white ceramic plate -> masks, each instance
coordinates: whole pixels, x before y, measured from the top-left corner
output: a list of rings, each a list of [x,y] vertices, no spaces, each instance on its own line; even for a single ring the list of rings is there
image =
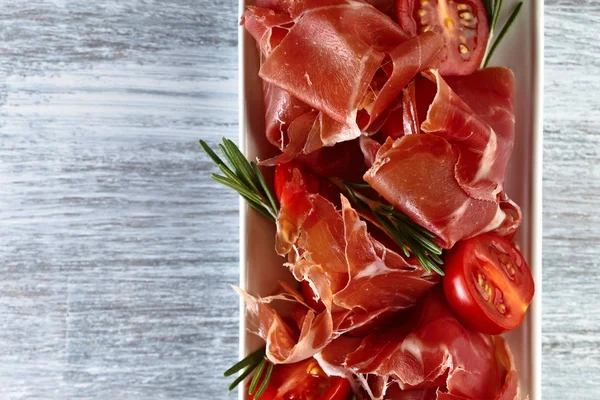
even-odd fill
[[[522,326],[506,335],[517,364],[521,394],[530,396],[531,400],[541,399],[541,300],[542,294],[541,255],[542,125],[543,53],[543,2],[539,0],[525,0],[520,16],[496,52],[491,64],[510,67],[515,72],[516,84],[515,103],[516,125],[516,138],[515,149],[509,164],[505,185],[508,195],[521,206],[524,216],[517,240],[531,267],[536,284],[536,295]],[[274,253],[275,230],[273,224],[240,202],[240,287],[255,295],[268,295],[278,287],[278,280],[291,280],[291,275],[282,265],[283,259]],[[239,32],[239,101],[240,147],[248,158],[266,158],[274,154],[274,147],[267,143],[264,134],[264,113],[262,83],[258,76],[259,56],[254,39],[240,27]],[[240,302],[240,358],[244,357],[260,346],[261,340],[247,333],[244,306]],[[504,0],[503,15],[498,23],[501,27],[518,0]],[[253,4],[253,0],[240,0],[239,11],[241,16],[246,5]],[[245,399],[245,390],[239,390],[239,400]]]

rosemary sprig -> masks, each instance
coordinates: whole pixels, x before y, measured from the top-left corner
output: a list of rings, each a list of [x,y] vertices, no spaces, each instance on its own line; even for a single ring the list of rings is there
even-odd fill
[[[493,13],[494,5],[494,1],[492,0],[483,0],[484,5],[487,17],[488,22],[488,26],[491,26]]]
[[[217,165],[224,175],[211,174],[214,180],[231,188],[237,192],[245,199],[249,206],[273,221],[277,220],[278,208],[277,203],[256,163],[248,161],[234,143],[230,139],[223,138],[223,143],[218,146],[227,163],[222,160],[203,140],[199,141],[201,146],[206,153]]]
[[[492,42],[493,38],[501,11],[502,10],[503,0],[485,0],[484,0],[490,31],[487,47],[487,53],[482,62],[481,68],[484,68],[488,65],[495,51],[501,42],[519,14],[523,4],[521,1],[514,9],[506,23],[502,28],[495,41]]]
[[[386,232],[398,245],[402,250],[404,254],[408,257],[412,254],[416,257],[423,268],[428,272],[432,270],[443,276],[444,272],[441,268],[443,261],[440,256],[443,250],[433,242],[435,235],[419,225],[415,223],[407,216],[394,208],[391,204],[381,201],[375,201],[354,190],[353,187],[363,187],[363,185],[344,182],[332,178],[332,182],[344,190],[353,203],[358,207],[366,208],[371,212],[379,224]]]
[[[248,389],[248,394],[253,396],[254,400],[258,400],[262,395],[266,389],[270,380],[273,371],[274,365],[265,358],[266,347],[262,347],[249,355],[224,372],[224,376],[228,377],[242,370],[244,370],[232,383],[227,390],[231,391],[236,387],[248,376],[252,373],[254,373]]]

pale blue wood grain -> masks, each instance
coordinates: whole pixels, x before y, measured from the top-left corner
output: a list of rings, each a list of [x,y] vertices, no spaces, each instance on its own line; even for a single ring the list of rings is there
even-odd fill
[[[84,399],[204,399],[223,398],[228,381],[222,377],[222,370],[237,358],[238,302],[229,285],[237,282],[237,197],[209,180],[211,165],[201,153],[197,141],[201,137],[214,144],[222,135],[233,137],[237,135],[236,20],[232,2],[163,1],[91,2],[75,1],[28,1],[0,1],[0,290],[0,399]]]
[[[600,121],[598,112],[600,108],[600,61],[598,41],[600,34],[600,6],[599,2],[565,1],[546,6],[545,25],[545,87],[543,221],[544,228],[543,265],[543,399],[597,399],[600,392],[600,313],[597,305],[600,301],[600,215],[598,211],[600,204]]]

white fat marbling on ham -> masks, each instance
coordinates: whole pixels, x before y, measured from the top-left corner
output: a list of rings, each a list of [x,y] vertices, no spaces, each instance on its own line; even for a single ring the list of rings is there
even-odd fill
[[[479,161],[479,165],[476,173],[473,180],[477,182],[486,178],[491,175],[493,166],[495,165],[495,162],[498,155],[498,149],[497,136],[493,129],[489,127],[489,137],[488,141],[483,150],[483,153]],[[502,185],[497,185],[496,189],[492,192],[495,197],[502,189]]]
[[[283,142],[286,160],[344,141],[352,140],[368,130],[398,96],[409,81],[421,71],[437,64],[437,56],[443,45],[441,38],[431,32],[412,38],[386,15],[367,3],[360,1],[330,0],[326,2],[309,0],[305,1],[282,0],[278,2],[258,2],[259,7],[249,6],[240,21],[257,41],[262,51],[261,77],[267,88],[270,84],[287,93],[295,101],[277,102],[265,91],[267,138],[280,149]],[[286,138],[275,137],[276,120],[271,117],[276,113],[286,116],[287,125],[277,124],[284,129]],[[391,66],[385,82],[374,82],[376,71],[391,60]],[[366,112],[368,121],[358,126],[358,111]],[[293,132],[288,132],[293,122],[304,115],[304,119],[295,124]],[[303,105],[304,110],[296,110],[294,102]],[[317,111],[309,116],[305,114],[313,109]],[[387,6],[381,10],[389,11]]]
[[[391,270],[386,267],[384,263],[378,260],[370,264],[365,267],[354,277],[355,279],[370,278],[379,275],[391,272]]]
[[[340,337],[320,352],[337,374],[345,374],[341,369],[345,368],[355,374],[370,399],[394,398],[396,394],[403,398],[414,398],[408,392],[406,397],[398,393],[398,387],[403,391],[425,391],[417,398],[462,398],[470,400],[515,400],[517,393],[517,383],[512,356],[503,339],[476,333],[464,327],[448,308],[441,290],[436,289],[427,296],[415,311],[412,317],[396,328],[372,334],[363,339]],[[394,395],[387,395],[387,391],[394,385]],[[378,380],[368,380],[369,377],[378,377]],[[360,345],[355,340],[361,340]]]
[[[517,207],[513,207],[502,191],[506,166],[514,143],[514,119],[512,105],[512,73],[504,68],[488,68],[464,77],[442,78],[436,70],[426,76],[432,80],[422,79],[417,81],[414,97],[410,95],[404,107],[410,109],[428,109],[426,118],[420,125],[423,134],[403,136],[395,140],[390,138],[381,146],[371,167],[364,175],[364,179],[389,202],[416,222],[437,236],[442,247],[450,249],[457,241],[494,230],[503,235],[512,235],[520,224],[520,212]],[[418,125],[418,117],[416,113],[404,113],[405,125],[412,126]],[[426,93],[433,84],[436,90],[433,100],[427,99]],[[514,209],[515,216],[510,215]]]

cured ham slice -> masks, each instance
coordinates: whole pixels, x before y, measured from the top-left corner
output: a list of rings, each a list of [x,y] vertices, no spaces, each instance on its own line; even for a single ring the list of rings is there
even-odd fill
[[[394,20],[398,19],[397,18],[396,11],[396,0],[364,0],[368,3],[372,5],[380,11],[388,16]]]
[[[316,297],[323,305],[322,309],[311,309],[294,289],[286,288],[286,294],[261,299],[242,292],[252,324],[257,327],[252,330],[267,341],[267,356],[273,363],[291,363],[313,356],[334,339],[345,333],[368,327],[370,331],[389,321],[389,317],[414,306],[439,280],[439,274],[425,272],[417,263],[410,263],[398,254],[370,236],[366,225],[345,198],[341,196],[341,210],[336,209],[335,205],[320,194],[308,192],[320,185],[313,185],[300,167],[294,167],[287,182],[283,184],[283,189],[279,193],[281,208],[277,222],[276,248],[279,254],[287,256],[289,261],[287,265],[297,281],[308,282]],[[274,301],[284,300],[301,306],[295,318],[300,323],[297,330],[282,318],[272,305]]]
[[[296,279],[309,281],[317,296],[328,306],[329,298],[331,292],[331,310],[334,314],[342,312],[343,316],[336,325],[341,333],[355,329],[386,313],[400,311],[413,306],[439,279],[437,275],[425,272],[418,264],[410,264],[403,258],[368,235],[366,222],[361,221],[346,199],[342,197],[342,213],[340,214],[330,202],[318,194],[298,194],[290,203],[282,205],[278,222],[277,250],[280,254],[291,256],[289,266]],[[327,287],[323,288],[305,271],[318,271],[327,278]]]
[[[410,39],[389,17],[367,3],[355,0],[301,1],[282,1],[276,2],[262,2],[272,8],[249,7],[242,18],[242,23],[255,38],[265,56],[259,74],[266,83],[267,135],[270,141],[285,151],[280,162],[288,161],[303,153],[307,154],[322,147],[357,138],[371,126],[376,130],[384,120],[388,106],[393,103],[406,85],[418,72],[437,65],[437,55],[443,45],[439,35],[428,33]],[[271,86],[275,86],[288,94],[276,93]],[[299,118],[299,123],[292,122]]]
[[[312,112],[312,108],[287,92],[274,85],[265,82],[263,86],[265,103],[265,133],[269,142],[278,148],[283,151],[290,141],[288,133],[291,124],[295,122],[295,124],[292,128],[292,139],[299,136],[293,132],[299,131],[300,135],[299,140],[295,140],[291,147],[298,147],[293,153],[302,151],[306,137],[305,132],[312,127],[316,114]]]
[[[419,266],[410,264],[399,255],[381,244],[368,234],[366,223],[360,220],[356,212],[345,198],[341,197],[342,211],[340,215],[332,203],[318,194],[298,193],[294,198],[283,202],[277,223],[278,231],[276,248],[280,254],[293,256],[289,267],[299,281],[307,276],[298,276],[297,267],[299,261],[310,262],[319,266],[327,275],[332,292],[334,309],[350,310],[357,315],[401,310],[410,307],[437,282],[437,276],[426,272]],[[321,293],[315,288],[319,298]]]
[[[515,232],[520,222],[520,209],[503,194],[503,185],[505,170],[514,142],[514,117],[512,111],[512,73],[502,68],[490,68],[465,77],[454,78],[450,80],[452,87],[435,72],[431,75],[437,86],[437,92],[428,108],[426,117],[420,125],[421,135],[410,134],[419,123],[423,108],[422,99],[412,100],[414,94],[407,89],[403,102],[405,135],[395,141],[388,139],[380,149],[370,170],[365,174],[364,179],[388,201],[416,222],[436,235],[444,248],[451,248],[457,241],[482,233],[496,230],[505,236]],[[479,96],[485,96],[486,103],[478,103]],[[491,80],[484,84],[479,81],[483,79]]]
[[[505,170],[514,145],[514,121],[512,92],[513,82],[513,74],[508,68],[488,68],[468,76],[450,79],[455,90],[436,72],[432,73],[437,85],[437,93],[429,108],[426,120],[420,125],[423,132],[436,134],[445,138],[454,145],[459,154],[455,172],[457,181],[463,190],[475,199],[494,201],[503,188]]]
[[[434,290],[423,301],[415,311],[412,320],[394,329],[368,336],[358,345],[356,341],[341,337],[329,345],[316,357],[327,372],[341,376],[354,376],[355,384],[360,384],[371,399],[466,399],[470,400],[493,399],[517,399],[516,373],[510,352],[503,339],[476,333],[464,327],[454,316],[447,306],[441,290]]]
[[[368,235],[366,223],[360,220],[356,212],[345,198],[342,198],[342,212],[345,230],[345,252],[348,268],[349,279],[347,285],[334,295],[334,302],[337,306],[354,311],[369,312],[385,309],[400,310],[413,306],[417,300],[432,287],[434,280],[421,269],[409,264],[399,255],[375,241]]]
[[[457,183],[453,172],[458,159],[457,151],[443,138],[435,135],[418,134],[405,136],[395,141],[388,139],[379,151],[375,162],[364,178],[372,187],[397,208],[406,214],[414,221],[427,229],[438,237],[443,247],[450,248],[457,241],[499,227],[506,216],[500,209],[498,203],[474,199],[468,196]]]
[[[288,293],[262,298],[256,298],[237,288],[235,288],[245,301],[252,326],[250,330],[264,339],[267,343],[266,356],[272,362],[277,364],[298,362],[310,357],[323,348],[330,342],[333,330],[332,319],[329,313],[317,313],[307,308],[303,308],[299,333],[287,320],[286,322],[271,304],[277,301],[284,301],[301,304],[301,295]]]

